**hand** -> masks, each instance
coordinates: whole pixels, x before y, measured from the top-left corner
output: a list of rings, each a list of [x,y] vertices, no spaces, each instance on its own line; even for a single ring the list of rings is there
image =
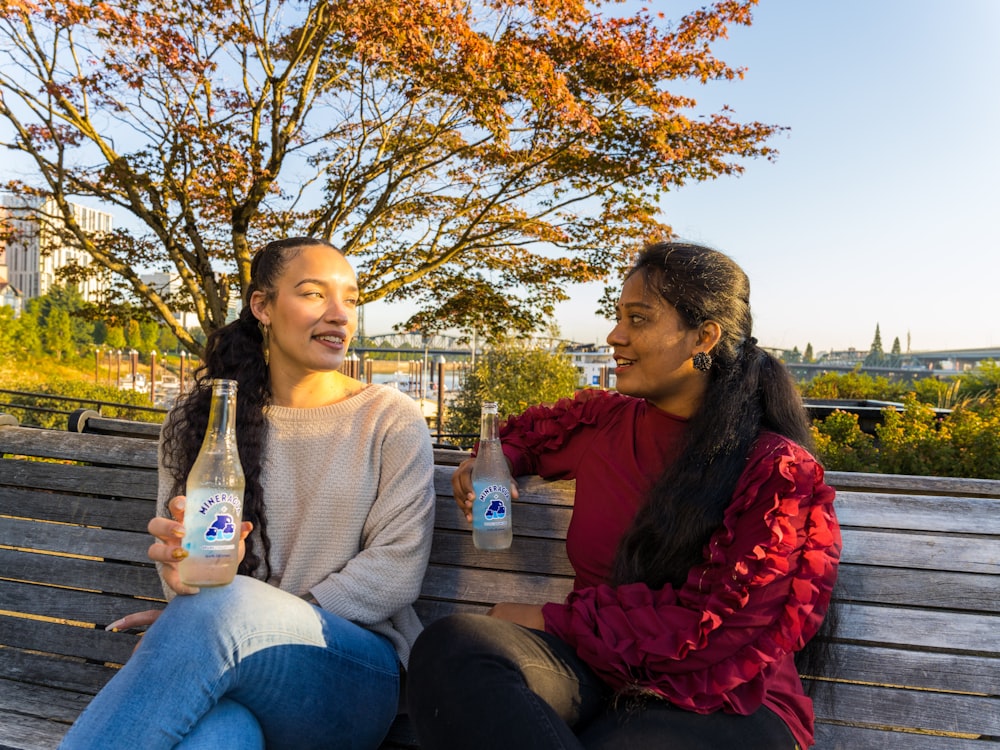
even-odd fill
[[[475,458],[467,458],[454,471],[451,479],[455,501],[459,509],[464,515],[467,521],[472,522],[472,507],[475,496],[471,475],[475,462]],[[519,495],[516,481],[512,480],[510,486],[512,499],[518,499]]]
[[[122,631],[136,629],[144,630],[151,626],[160,615],[163,610],[154,609],[129,614],[106,626],[105,630],[110,631]]]
[[[545,627],[542,612],[542,605],[538,605],[522,603],[503,602],[495,605],[488,612],[489,616],[509,621],[532,629],[544,631]]]
[[[172,518],[155,517],[148,524],[148,532],[158,540],[149,547],[148,556],[153,561],[161,564],[160,572],[166,584],[179,595],[198,594],[199,588],[185,585],[181,582],[177,564],[188,555],[181,545],[185,532],[183,523],[184,519],[185,496],[174,496],[167,505]],[[252,522],[242,521],[239,548],[239,560],[242,560],[245,553],[245,539],[251,533],[253,526]]]
[[[123,631],[135,629],[139,629],[143,631],[140,636],[144,635],[144,631],[150,627],[158,618],[163,610],[147,610],[129,614],[110,624],[104,629],[107,631]],[[139,640],[133,648],[133,654],[143,641]]]

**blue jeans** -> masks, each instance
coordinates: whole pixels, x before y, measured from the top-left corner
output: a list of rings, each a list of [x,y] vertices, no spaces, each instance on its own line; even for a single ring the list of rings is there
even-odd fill
[[[378,747],[398,709],[399,670],[396,652],[387,639],[258,580],[239,575],[231,585],[175,598],[151,627],[130,660],[96,696],[59,745],[66,750],[133,750],[221,748],[346,748],[362,750]]]

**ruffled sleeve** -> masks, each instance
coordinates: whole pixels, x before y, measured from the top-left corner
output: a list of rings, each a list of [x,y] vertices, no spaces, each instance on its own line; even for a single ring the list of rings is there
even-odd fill
[[[586,435],[593,435],[595,431],[587,429],[599,427],[609,413],[625,405],[627,398],[614,392],[591,389],[577,392],[573,398],[562,399],[551,405],[532,406],[519,415],[510,417],[501,427],[500,434],[505,456],[511,461],[514,476],[536,474],[548,479],[572,478],[577,461],[586,447]]]
[[[683,587],[652,590],[642,584],[586,587],[572,592],[563,604],[547,604],[544,609],[546,629],[575,647],[579,655],[615,689],[635,688],[654,691],[681,708],[703,713],[722,709],[745,715],[762,705],[766,678],[773,665],[801,647],[817,632],[830,600],[842,543],[833,507],[834,491],[823,482],[823,470],[805,450],[780,436],[766,435],[759,441],[720,527],[705,549],[705,563],[692,569]]]

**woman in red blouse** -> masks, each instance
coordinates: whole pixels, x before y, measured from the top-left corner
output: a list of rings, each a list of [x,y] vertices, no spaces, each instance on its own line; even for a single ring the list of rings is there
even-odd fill
[[[793,658],[817,632],[829,606],[841,545],[831,489],[823,481],[823,469],[808,452],[808,421],[795,385],[782,365],[757,346],[751,332],[748,279],[734,261],[714,250],[676,242],[648,246],[627,275],[617,306],[617,324],[608,337],[616,363],[617,392],[585,391],[549,407],[534,407],[506,422],[500,434],[513,474],[576,479],[575,503],[566,546],[577,577],[566,601],[545,606],[500,602],[488,615],[452,615],[429,626],[414,645],[408,678],[409,707],[422,748],[545,748],[692,748],[791,749],[813,745],[813,711],[798,676]],[[470,459],[452,477],[457,502],[471,519]]]

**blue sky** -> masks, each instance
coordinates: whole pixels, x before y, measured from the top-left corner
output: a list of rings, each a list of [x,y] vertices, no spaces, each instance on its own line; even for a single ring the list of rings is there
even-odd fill
[[[878,323],[886,350],[896,337],[914,350],[1000,346],[1000,1],[984,0],[761,0],[752,27],[736,29],[715,51],[723,60],[748,69],[743,81],[698,88],[699,111],[713,111],[728,103],[738,117],[791,127],[772,142],[781,151],[776,163],[750,162],[743,176],[690,185],[662,200],[663,218],[683,238],[709,244],[733,256],[750,275],[756,335],[763,345],[802,349],[811,342],[816,352],[853,347],[868,349]],[[557,317],[563,335],[579,342],[603,342],[610,323],[593,315],[600,290],[585,286],[572,290],[573,300],[560,306]],[[366,332],[385,333],[405,316],[404,309],[375,304],[366,307]],[[667,13],[696,4],[648,0]]]

